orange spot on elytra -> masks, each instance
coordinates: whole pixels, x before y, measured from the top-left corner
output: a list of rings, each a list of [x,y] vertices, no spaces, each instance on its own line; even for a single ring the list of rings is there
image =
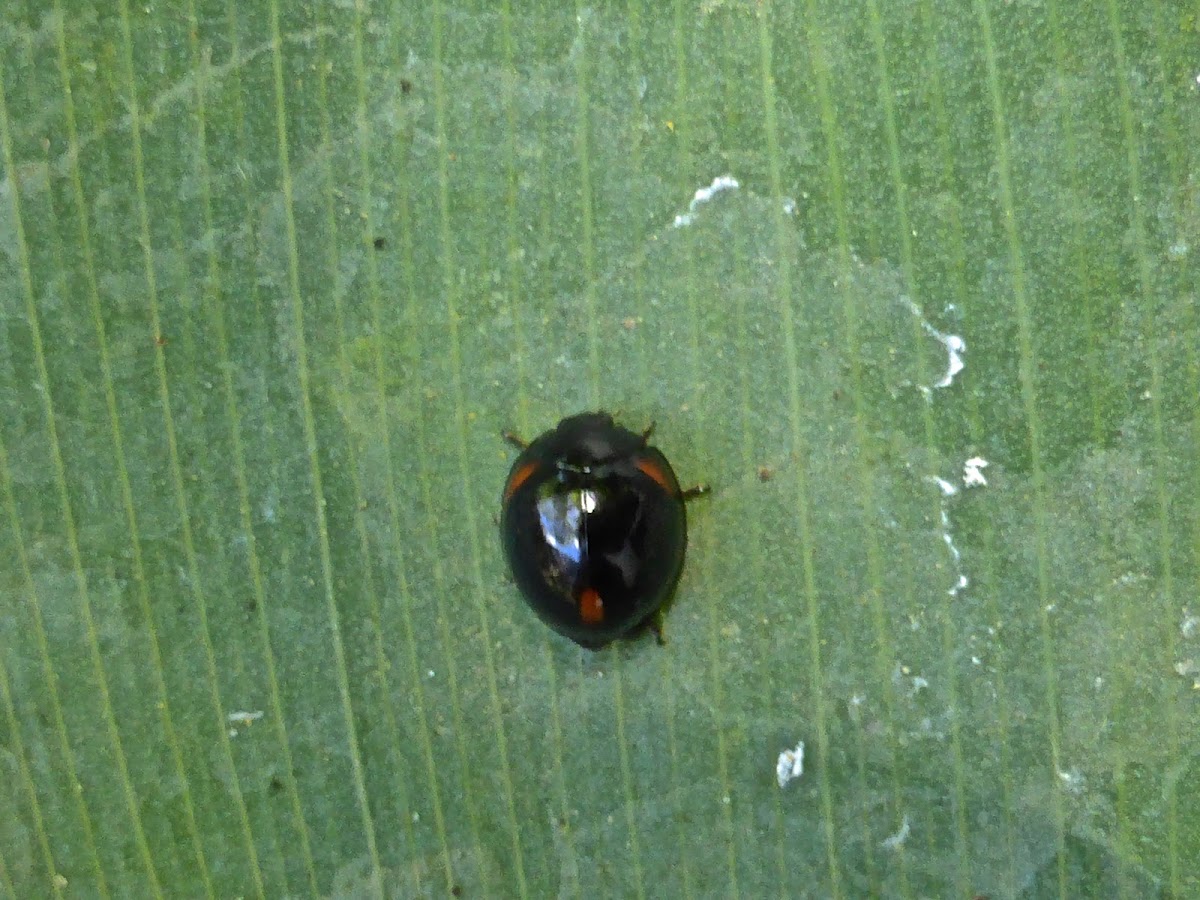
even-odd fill
[[[653,459],[643,457],[636,460],[636,467],[672,495],[678,491],[668,474]]]
[[[512,473],[505,488],[503,501],[507,503],[524,482],[539,468],[540,463],[536,461],[530,461],[521,466]]]
[[[598,592],[593,588],[585,588],[581,593],[579,601],[579,610],[582,621],[587,625],[595,625],[601,623],[604,617],[604,606],[603,601]]]

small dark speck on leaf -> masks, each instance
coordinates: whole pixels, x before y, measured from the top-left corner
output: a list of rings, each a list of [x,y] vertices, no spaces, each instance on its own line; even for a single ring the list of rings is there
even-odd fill
[[[769,467],[764,465],[759,467],[757,471],[757,477],[762,482],[769,482],[774,476],[774,470]]]
[[[373,247],[377,250],[381,250],[385,248],[387,244],[386,238],[382,237],[376,237],[373,241]]]
[[[455,897],[461,897],[463,894],[463,890],[461,886],[456,884],[451,887],[451,894]]]
[[[408,94],[412,92],[413,84],[409,79],[400,79],[400,89],[403,94]]]
[[[273,793],[278,793],[283,790],[284,786],[282,781],[277,777],[272,777],[269,786],[269,790]]]

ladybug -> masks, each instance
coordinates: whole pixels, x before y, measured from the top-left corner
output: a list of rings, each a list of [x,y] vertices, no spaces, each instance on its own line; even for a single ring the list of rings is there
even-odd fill
[[[548,626],[586,648],[596,650],[647,623],[671,595],[682,571],[687,541],[685,501],[708,491],[705,485],[682,491],[666,456],[648,444],[653,425],[640,434],[618,426],[608,413],[596,412],[570,416],[529,444],[506,432],[504,437],[522,450],[509,472],[502,494],[501,534],[507,562],[526,601]]]

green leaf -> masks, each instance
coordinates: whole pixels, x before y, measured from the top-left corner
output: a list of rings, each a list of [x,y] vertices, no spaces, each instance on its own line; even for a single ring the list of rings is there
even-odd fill
[[[0,775],[0,892],[7,896],[1189,896],[1200,892],[1200,371],[1197,14],[1163,2],[773,4],[747,0],[578,6],[406,2],[90,4],[31,0],[0,11]],[[711,482],[713,495],[689,505],[691,547],[661,648],[647,635],[591,654],[550,633],[519,600],[495,538],[500,489],[512,457],[501,430],[533,436],[571,413],[595,407],[645,427],[686,483]],[[781,789],[776,756],[802,742],[804,773]]]

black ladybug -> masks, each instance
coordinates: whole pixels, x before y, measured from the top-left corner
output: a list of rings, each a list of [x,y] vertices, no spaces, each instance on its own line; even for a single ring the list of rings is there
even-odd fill
[[[653,426],[640,434],[616,425],[609,414],[598,412],[570,416],[528,445],[509,433],[504,436],[523,450],[508,474],[503,494],[501,528],[504,550],[515,579],[529,605],[552,628],[586,648],[597,649],[645,624],[671,595],[683,566],[687,540],[685,500],[706,492],[705,486],[682,490],[664,454],[647,443]]]

